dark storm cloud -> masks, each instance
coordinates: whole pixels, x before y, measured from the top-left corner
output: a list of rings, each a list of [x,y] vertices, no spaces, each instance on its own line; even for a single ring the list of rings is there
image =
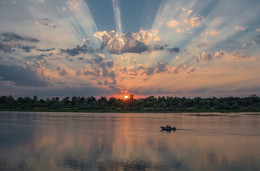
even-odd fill
[[[6,53],[11,53],[16,50],[12,48],[18,48],[24,50],[22,51],[29,53],[27,52],[31,52],[32,49],[35,49],[35,46],[30,46],[24,45],[26,46],[22,45],[18,44],[19,45],[11,45],[3,43],[0,42],[0,51],[2,51]]]
[[[41,52],[48,52],[56,49],[54,48],[51,48],[47,49],[35,49]]]
[[[113,67],[115,62],[113,60],[109,60],[108,62],[107,60],[107,64],[108,68],[112,68]]]
[[[167,64],[163,63],[156,63],[156,65],[151,67],[148,67],[146,70],[146,75],[151,75],[155,73],[157,73],[168,72],[170,68],[170,66],[166,63]]]
[[[154,51],[161,51],[165,49],[165,47],[169,46],[167,45],[163,46],[156,46],[154,47]]]
[[[57,69],[59,73],[60,76],[66,76],[68,73],[66,70],[59,67],[57,67]]]
[[[8,32],[6,33],[2,33],[1,36],[1,41],[3,42],[7,42],[16,41],[14,42],[19,41],[23,41],[28,42],[35,43],[39,42],[39,40],[34,38],[28,37],[24,37],[14,33]]]
[[[79,46],[79,45],[75,47],[77,48],[71,48],[73,49],[67,48],[69,49],[60,49],[61,54],[62,53],[65,53],[69,55],[70,56],[75,56],[81,54],[92,53],[96,51],[92,48],[90,47],[86,46],[88,45]]]
[[[6,53],[11,53],[12,51],[12,46],[8,45],[9,44],[4,44],[0,42],[0,51],[2,51]]]
[[[25,52],[31,52],[32,49],[35,49],[35,46],[28,46],[18,45],[20,46],[17,46]]]
[[[142,42],[136,41],[134,46],[123,46],[119,49],[113,48],[108,48],[109,45],[103,43],[99,49],[96,49],[86,45],[80,46],[79,45],[74,48],[60,49],[61,54],[62,53],[65,53],[70,56],[76,56],[81,54],[85,54],[90,53],[88,54],[95,53],[102,53],[106,50],[108,50],[110,54],[117,54],[132,53],[136,53],[140,54],[144,52],[159,51],[167,51],[171,53],[178,53],[180,52],[180,48],[179,47],[169,48],[164,48],[168,45],[162,46],[156,46],[152,48],[150,46],[146,45]],[[84,58],[79,58],[77,59],[81,60]]]
[[[34,60],[39,61],[45,58],[46,57],[54,55],[52,54],[54,53],[50,53],[48,54],[43,54],[31,56],[24,57],[24,59],[29,60]]]
[[[180,48],[179,47],[176,47],[172,48],[167,48],[167,50],[171,53],[176,52],[174,53],[179,53],[180,52]]]
[[[14,83],[18,86],[34,86],[39,87],[46,86],[48,83],[44,80],[43,79],[41,80],[39,75],[30,67],[28,66],[24,67],[18,66],[8,66],[0,65],[0,77],[5,81],[10,81]]]
[[[142,42],[136,41],[134,46],[125,46],[121,49],[120,50],[116,49],[110,49],[110,53],[112,54],[116,54],[131,53],[139,53],[139,54],[143,52],[148,51],[150,50],[149,46],[146,45]]]
[[[105,60],[105,56],[101,54],[95,55],[95,58],[93,59],[88,60],[84,61],[88,64],[92,64],[91,65],[85,68],[81,69],[77,71],[76,75],[80,76],[81,75],[90,75],[99,77],[100,76],[108,77],[114,79],[115,79],[116,75],[114,71],[113,70],[114,65],[115,67],[115,62],[112,60]]]
[[[24,37],[14,33],[8,32],[6,33],[4,33],[0,34],[0,51],[2,51],[6,53],[11,53],[17,49],[20,49],[24,51],[25,52],[31,52],[31,50],[36,48],[35,46],[25,45],[23,45],[24,42],[29,43],[38,43],[39,41],[39,40],[34,38],[28,37]]]
[[[152,48],[154,51],[164,51],[165,50],[171,53],[179,53],[180,51],[180,47],[178,47],[168,48],[169,45],[164,45],[162,46],[158,45]]]

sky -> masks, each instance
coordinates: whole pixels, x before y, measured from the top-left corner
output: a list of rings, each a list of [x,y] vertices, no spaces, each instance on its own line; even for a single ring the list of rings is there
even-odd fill
[[[260,95],[260,0],[254,0],[155,0],[0,0],[0,96],[6,95],[19,96],[59,97],[72,96],[111,96],[120,97],[126,94],[133,94],[137,97],[153,96],[204,97],[248,96],[252,94]]]

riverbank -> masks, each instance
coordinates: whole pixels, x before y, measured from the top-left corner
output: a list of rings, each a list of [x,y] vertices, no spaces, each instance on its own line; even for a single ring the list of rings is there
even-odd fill
[[[0,111],[7,111],[34,112],[66,112],[85,113],[232,113],[251,112],[260,112],[260,110],[250,109],[231,110],[200,110],[196,109],[190,110],[191,109],[185,110],[172,110],[164,109],[166,110],[161,109],[155,110],[157,109],[143,109],[139,110],[133,109],[107,109],[98,109],[92,110],[74,109],[0,109]]]

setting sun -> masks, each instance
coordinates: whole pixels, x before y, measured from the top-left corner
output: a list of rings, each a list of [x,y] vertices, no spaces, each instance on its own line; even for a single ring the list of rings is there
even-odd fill
[[[125,95],[124,98],[127,99],[128,99],[128,95]]]

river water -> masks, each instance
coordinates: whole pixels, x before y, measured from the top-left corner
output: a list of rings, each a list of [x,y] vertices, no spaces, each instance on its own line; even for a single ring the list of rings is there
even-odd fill
[[[251,170],[260,170],[260,113],[226,113],[228,114],[216,113],[197,114],[187,113],[180,114],[145,113],[49,113],[22,112],[0,112],[0,171],[11,170],[27,170],[31,171],[42,170],[110,170],[108,171],[126,170],[219,170],[223,171],[228,170],[240,171]],[[174,132],[161,131],[160,126],[169,125],[174,126],[178,129]]]

